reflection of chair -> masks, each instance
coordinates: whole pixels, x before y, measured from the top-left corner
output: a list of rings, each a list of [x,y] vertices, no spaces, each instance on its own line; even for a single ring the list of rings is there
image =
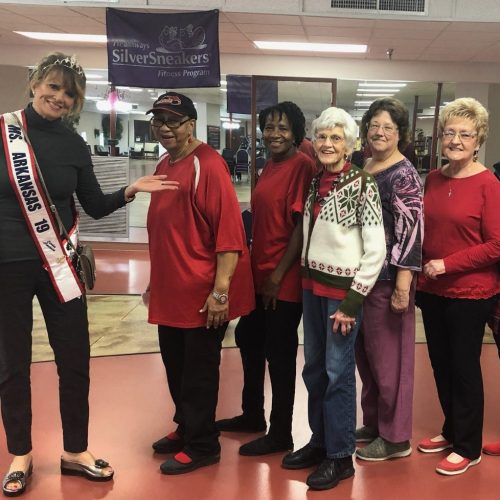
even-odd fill
[[[236,155],[235,176],[238,181],[241,181],[242,177],[241,173],[245,173],[247,176],[247,181],[249,177],[249,155],[246,149],[241,149],[237,151]]]
[[[235,174],[235,168],[236,164],[235,157],[233,151],[229,148],[224,148],[222,151],[222,156],[223,158],[226,162],[228,166],[230,173],[231,177],[234,178]]]
[[[96,155],[101,156],[109,156],[109,151],[107,147],[99,145],[94,145],[94,150]]]

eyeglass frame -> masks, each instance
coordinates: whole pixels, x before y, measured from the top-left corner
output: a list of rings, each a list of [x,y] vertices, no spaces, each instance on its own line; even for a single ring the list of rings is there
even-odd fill
[[[442,134],[441,135],[442,139],[445,139],[449,141],[453,140],[458,134],[458,136],[460,141],[463,142],[467,142],[471,141],[476,138],[477,138],[478,134],[477,132],[464,132],[449,130],[443,130]],[[462,135],[466,133],[465,137]]]
[[[377,132],[381,127],[383,131],[385,136],[389,136],[389,137],[395,134],[395,132],[399,131],[399,127],[395,126],[394,127],[380,124],[378,125],[371,123],[367,123],[366,126],[367,131],[376,132]]]
[[[331,135],[332,136],[327,135],[323,138],[321,138],[317,135],[315,136],[315,140],[316,142],[324,144],[329,139],[331,143],[335,145],[340,144],[340,143],[345,141],[345,137],[341,137],[335,134]]]
[[[158,117],[153,116],[150,120],[150,125],[155,128],[159,129],[165,125],[171,130],[175,130],[179,128],[184,124],[191,120],[193,120],[193,118],[189,117],[183,120],[178,121],[172,120],[164,120]],[[153,120],[157,120],[162,121],[162,124],[158,126],[153,124]],[[174,126],[170,126],[173,124],[172,123],[176,123],[178,124]],[[171,125],[168,124],[168,121],[170,121]]]

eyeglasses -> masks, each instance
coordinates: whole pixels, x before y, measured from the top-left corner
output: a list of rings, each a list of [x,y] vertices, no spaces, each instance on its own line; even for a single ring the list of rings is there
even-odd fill
[[[378,131],[381,127],[385,136],[392,136],[398,129],[399,128],[389,125],[382,125],[373,123],[371,124],[367,124],[367,127],[368,131],[373,132],[378,132]]]
[[[449,140],[453,140],[458,134],[460,140],[463,142],[468,142],[475,138],[477,135],[477,133],[471,132],[457,132],[453,130],[449,129],[443,131],[442,135],[443,139]]]
[[[344,141],[346,139],[343,137],[341,137],[337,135],[333,135],[329,136],[325,134],[317,134],[315,138],[316,142],[321,144],[327,142],[329,139],[332,144],[338,144]]]
[[[170,129],[177,129],[182,125],[192,119],[189,117],[183,120],[179,120],[165,119],[158,117],[153,117],[150,121],[152,127],[159,128],[160,128],[164,125],[165,125]]]

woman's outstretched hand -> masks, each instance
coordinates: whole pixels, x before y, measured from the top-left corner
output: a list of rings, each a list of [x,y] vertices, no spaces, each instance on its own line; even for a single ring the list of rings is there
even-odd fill
[[[167,175],[150,175],[141,177],[127,187],[125,191],[125,198],[128,200],[134,197],[137,192],[146,192],[150,193],[168,190],[177,190],[179,187],[179,181],[171,181],[167,180]]]

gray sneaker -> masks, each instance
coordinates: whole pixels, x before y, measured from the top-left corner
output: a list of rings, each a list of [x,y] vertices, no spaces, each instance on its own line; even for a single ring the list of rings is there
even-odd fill
[[[406,441],[398,443],[393,443],[385,440],[381,437],[378,437],[364,448],[358,448],[356,451],[356,457],[363,460],[370,461],[382,461],[395,458],[400,458],[409,456],[412,451],[409,441]]]
[[[356,437],[356,442],[371,442],[377,438],[378,436],[378,431],[375,429],[368,426],[363,426],[363,427],[356,429],[355,433]]]

